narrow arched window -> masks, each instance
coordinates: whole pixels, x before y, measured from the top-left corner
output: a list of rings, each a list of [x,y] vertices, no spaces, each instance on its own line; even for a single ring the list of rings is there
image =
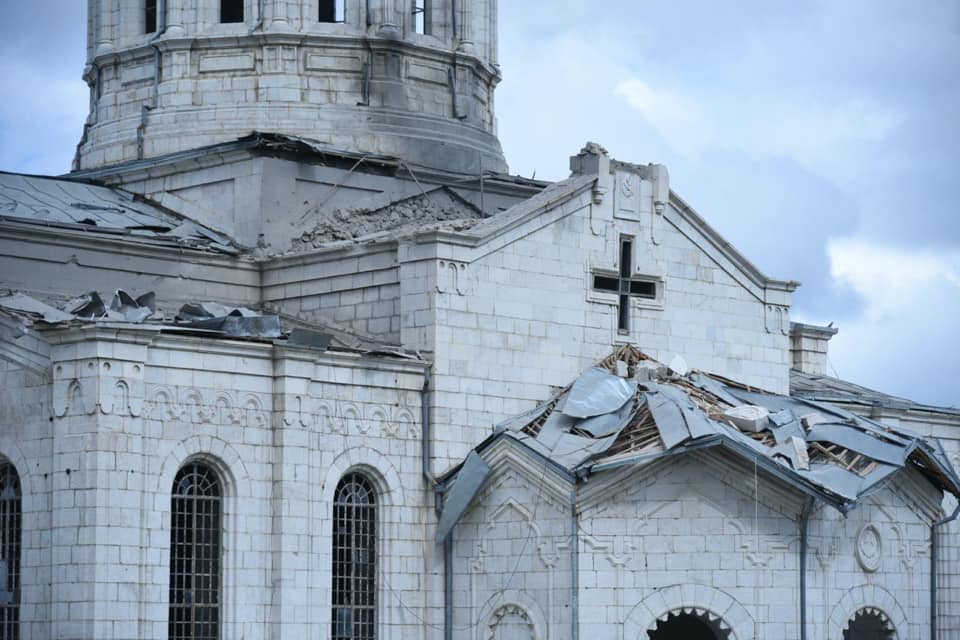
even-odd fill
[[[337,486],[333,506],[332,575],[332,640],[374,640],[376,636],[376,569],[377,565],[376,494],[370,481],[361,474],[351,473],[344,477]]]
[[[221,0],[220,5],[220,23],[240,23],[244,22],[244,4],[245,0]]]
[[[222,487],[217,474],[212,468],[201,462],[190,462],[178,472],[172,489],[168,639],[173,640],[218,640],[220,636]]]
[[[149,34],[157,31],[157,0],[145,0],[144,5],[144,33]]]
[[[324,23],[341,23],[345,22],[345,0],[319,0],[319,12],[318,21]]]
[[[21,503],[21,487],[19,477],[14,467],[5,463],[0,469],[0,581],[4,587],[0,595],[0,640],[19,640],[20,569],[22,528]]]
[[[411,4],[411,30],[415,33],[424,34],[428,34],[432,33],[432,14],[430,0],[410,0]]]

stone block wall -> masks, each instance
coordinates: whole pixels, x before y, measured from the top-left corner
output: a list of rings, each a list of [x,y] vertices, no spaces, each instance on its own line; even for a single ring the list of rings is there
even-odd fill
[[[401,247],[401,334],[404,344],[435,352],[436,420],[450,428],[438,436],[438,454],[452,464],[462,459],[471,445],[482,441],[495,423],[549,398],[553,389],[569,384],[579,373],[623,343],[634,343],[651,356],[669,364],[677,354],[692,366],[777,392],[787,392],[789,364],[789,295],[759,289],[676,211],[665,214],[653,242],[650,229],[652,213],[638,213],[635,220],[615,216],[611,196],[598,206],[589,190],[550,207],[475,249],[441,243],[431,247]],[[620,238],[632,237],[634,274],[657,282],[657,300],[631,299],[629,331],[618,332],[617,296],[593,290],[593,271],[618,272]]]
[[[332,496],[340,477],[353,470],[366,474],[377,489],[379,539],[377,588],[379,637],[423,638],[423,620],[442,621],[442,609],[430,595],[440,572],[424,531],[434,518],[420,470],[420,391],[424,371],[421,364],[333,355],[289,348],[276,353],[273,346],[158,336],[146,331],[100,332],[93,329],[46,336],[53,341],[50,379],[7,364],[2,369],[3,392],[0,396],[0,455],[17,466],[24,489],[22,631],[32,637],[109,638],[164,637],[167,630],[172,483],[183,463],[199,459],[213,467],[223,485],[222,633],[227,637],[305,637],[330,626]]]

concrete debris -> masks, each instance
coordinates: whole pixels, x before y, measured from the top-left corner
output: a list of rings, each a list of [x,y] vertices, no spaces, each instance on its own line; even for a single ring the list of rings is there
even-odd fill
[[[389,232],[390,236],[404,236],[437,223],[444,223],[448,229],[460,231],[469,229],[484,217],[479,210],[449,190],[439,189],[392,203],[386,206],[373,209],[363,208],[352,208],[338,209],[328,213],[321,211],[314,212],[317,222],[293,241],[293,251],[298,252],[321,247],[332,242],[350,240]]]
[[[651,360],[643,360],[633,365],[633,379],[639,382],[650,381],[654,381],[666,378],[669,372],[666,366],[658,362]]]
[[[795,436],[790,436],[786,441],[773,448],[770,455],[775,458],[781,457],[789,461],[792,468],[796,470],[809,470],[810,466],[810,462],[807,450],[807,444],[802,438]]]
[[[758,433],[768,428],[769,424],[768,418],[770,413],[767,408],[753,405],[740,405],[742,406],[733,407],[724,411],[723,416],[730,421],[741,430],[750,433]]]
[[[801,416],[800,420],[804,430],[808,432],[816,426],[816,425],[829,422],[829,418],[819,413],[808,413]]]
[[[675,374],[682,377],[687,375],[690,370],[688,365],[683,357],[677,354],[670,362],[669,367]]]

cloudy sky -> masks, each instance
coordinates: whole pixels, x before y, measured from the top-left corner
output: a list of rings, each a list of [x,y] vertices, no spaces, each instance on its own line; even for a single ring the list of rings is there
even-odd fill
[[[498,95],[500,134],[512,172],[551,179],[566,177],[567,159],[588,140],[601,142],[618,160],[667,163],[674,188],[767,274],[804,283],[795,296],[794,319],[840,327],[831,345],[831,373],[885,391],[936,404],[960,405],[960,82],[960,4],[953,0],[735,0],[723,3],[704,0],[501,0],[501,61],[505,78]],[[59,174],[67,169],[86,114],[87,93],[82,81],[86,3],[75,0],[1,0],[0,5],[0,170]]]

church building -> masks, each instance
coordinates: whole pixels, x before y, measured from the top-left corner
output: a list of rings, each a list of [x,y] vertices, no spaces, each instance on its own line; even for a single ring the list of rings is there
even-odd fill
[[[960,637],[960,410],[911,402],[825,375],[828,342],[838,329],[791,322],[791,298],[799,283],[764,275],[675,191],[666,166],[618,161],[596,142],[571,151],[569,178],[553,183],[511,175],[497,137],[494,93],[499,80],[496,0],[89,0],[86,64],[91,106],[69,175],[0,174],[0,640],[244,639],[387,640],[761,640],[944,640]]]

